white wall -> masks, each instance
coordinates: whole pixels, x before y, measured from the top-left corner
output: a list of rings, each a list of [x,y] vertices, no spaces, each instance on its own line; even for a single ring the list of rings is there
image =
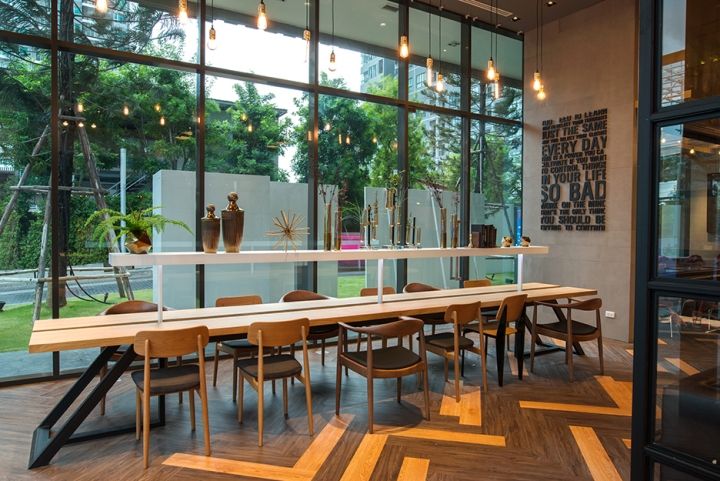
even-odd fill
[[[635,2],[624,0],[606,0],[544,26],[544,79],[548,96],[544,102],[538,102],[527,81],[525,87],[524,163],[524,232],[532,238],[534,244],[550,246],[549,256],[533,256],[527,260],[527,278],[538,281],[598,289],[604,303],[603,310],[615,311],[616,319],[603,318],[604,336],[624,340],[631,339],[634,289],[634,201],[635,173],[636,23]],[[606,232],[556,232],[540,230],[540,181],[542,121],[602,108],[608,108]],[[532,79],[535,66],[535,30],[525,33],[525,79]]]

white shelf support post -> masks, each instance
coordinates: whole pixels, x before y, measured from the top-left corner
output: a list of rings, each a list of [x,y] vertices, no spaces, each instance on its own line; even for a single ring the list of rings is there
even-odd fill
[[[518,291],[522,291],[523,287],[523,273],[524,255],[522,254],[518,254],[517,259],[517,289]]]
[[[158,321],[158,327],[162,327],[163,319],[164,300],[163,299],[163,265],[161,264],[156,265],[157,273],[157,279],[158,285],[157,290],[158,294],[157,299],[158,315],[157,323]]]
[[[383,292],[384,270],[384,259],[379,257],[377,267],[377,286],[378,304],[383,304]]]

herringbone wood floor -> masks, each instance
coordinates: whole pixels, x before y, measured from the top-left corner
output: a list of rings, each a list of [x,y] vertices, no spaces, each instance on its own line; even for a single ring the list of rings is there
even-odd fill
[[[371,481],[400,480],[610,480],[629,479],[629,462],[631,354],[626,343],[605,341],[606,376],[600,376],[593,343],[586,344],[587,357],[576,357],[576,382],[569,384],[562,352],[538,357],[534,374],[518,381],[513,360],[506,364],[505,387],[497,387],[492,346],[489,359],[489,393],[478,393],[481,380],[477,357],[468,354],[462,403],[454,402],[451,385],[443,383],[442,360],[430,355],[431,421],[422,420],[422,397],[412,377],[403,382],[403,403],[395,403],[396,381],[376,380],[376,435],[366,435],[366,380],[352,373],[343,379],[341,418],[334,416],[335,365],[333,348],[329,348],[325,367],[320,366],[318,349],[312,353],[312,387],[316,435],[308,437],[303,387],[298,383],[290,387],[290,417],[283,419],[281,389],[275,397],[266,384],[265,447],[257,448],[256,394],[246,388],[245,422],[239,426],[231,394],[230,361],[221,361],[218,388],[209,387],[212,458],[204,458],[200,423],[196,434],[190,433],[187,397],[181,406],[174,395],[167,399],[167,426],[151,431],[151,468],[142,470],[142,448],[132,433],[64,447],[49,466],[28,472],[26,466],[33,429],[71,384],[71,380],[0,389],[0,479],[5,480],[196,480],[257,479]],[[125,375],[111,392],[105,418],[94,412],[82,429],[134,421],[134,395],[129,375]]]

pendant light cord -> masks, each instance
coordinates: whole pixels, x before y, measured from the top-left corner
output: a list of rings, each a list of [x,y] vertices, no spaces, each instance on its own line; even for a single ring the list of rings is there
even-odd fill
[[[540,16],[539,14],[540,22],[540,26],[539,30],[540,34],[540,43],[539,41],[540,48],[539,52],[540,66],[540,70],[542,73],[543,67],[543,52],[544,34],[543,29],[544,31],[543,14],[542,7],[540,7]]]
[[[304,30],[309,30],[309,13],[310,3],[308,0],[305,5],[306,7],[306,29]]]
[[[213,26],[214,22],[214,0],[212,0],[211,3],[211,26]]]
[[[334,8],[335,0],[332,0],[331,8],[332,24],[332,39],[333,49],[335,45],[335,40],[334,42],[335,36],[335,29],[334,20],[335,16],[334,12],[335,12]]]
[[[440,2],[440,14],[438,15],[439,19],[439,25],[438,44],[438,48],[439,62],[442,63],[442,41],[441,37],[442,33],[442,16],[443,4],[442,0]],[[438,65],[437,70],[439,72],[441,68],[441,65]]]
[[[431,59],[432,55],[432,38],[431,17],[431,11],[432,10],[428,9],[428,23],[429,43],[429,53],[428,55]],[[432,8],[432,3],[430,5]]]

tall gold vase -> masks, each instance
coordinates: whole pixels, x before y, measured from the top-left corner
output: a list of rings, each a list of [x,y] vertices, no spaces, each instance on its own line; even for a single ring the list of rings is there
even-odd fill
[[[342,249],[342,210],[339,206],[335,214],[335,225],[334,246],[334,250],[338,251]]]
[[[332,203],[325,203],[323,239],[323,249],[326,251],[330,251],[332,248]]]
[[[443,207],[440,210],[440,248],[447,248],[447,209]]]

